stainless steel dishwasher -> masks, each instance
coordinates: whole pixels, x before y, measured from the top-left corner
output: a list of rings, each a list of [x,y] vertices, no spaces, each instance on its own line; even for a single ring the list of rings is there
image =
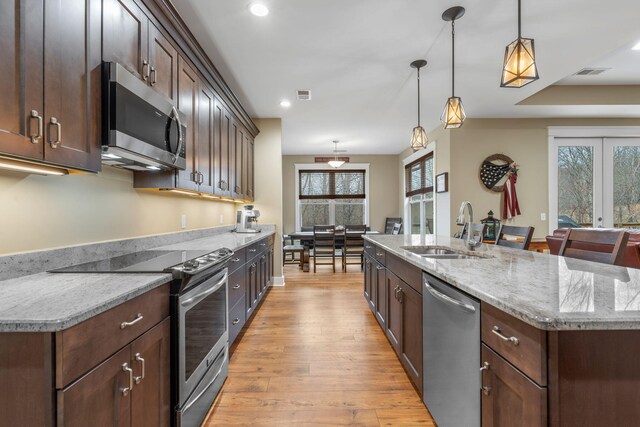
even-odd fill
[[[424,401],[439,427],[470,427],[481,426],[480,370],[480,301],[426,273],[423,276],[423,395]]]

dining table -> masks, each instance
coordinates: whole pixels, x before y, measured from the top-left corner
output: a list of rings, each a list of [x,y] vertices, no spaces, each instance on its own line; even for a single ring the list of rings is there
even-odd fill
[[[288,237],[294,240],[299,240],[300,244],[304,246],[302,268],[304,272],[310,272],[310,249],[313,245],[314,237],[314,231],[298,231],[296,232],[289,233],[284,237]],[[340,248],[344,245],[345,231],[343,230],[335,230],[336,242],[336,248]],[[362,235],[376,235],[381,234],[377,231],[367,231]]]

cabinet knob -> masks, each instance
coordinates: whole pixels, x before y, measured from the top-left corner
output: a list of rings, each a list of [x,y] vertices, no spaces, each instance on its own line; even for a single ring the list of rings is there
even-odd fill
[[[37,134],[35,136],[31,136],[30,139],[31,143],[36,144],[40,141],[39,140],[43,137],[43,119],[41,115],[36,111],[38,110],[31,110],[30,114],[30,118],[36,118],[38,126],[37,130]]]

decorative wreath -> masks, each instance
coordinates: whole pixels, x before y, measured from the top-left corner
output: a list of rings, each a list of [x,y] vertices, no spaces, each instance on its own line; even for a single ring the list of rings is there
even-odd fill
[[[504,183],[504,178],[514,174],[517,176],[517,164],[509,157],[502,154],[495,154],[486,158],[482,163],[480,170],[480,179],[487,189],[496,192],[503,192],[503,184],[497,185],[501,182]]]

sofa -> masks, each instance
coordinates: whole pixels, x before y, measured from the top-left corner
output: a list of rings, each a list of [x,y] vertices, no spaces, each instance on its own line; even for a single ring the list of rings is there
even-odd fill
[[[629,234],[629,239],[623,257],[621,265],[627,267],[636,268],[640,269],[640,230],[626,230]],[[567,228],[562,228],[554,231],[553,234],[546,237],[549,248],[551,254],[557,255],[559,251],[565,236],[568,230]],[[596,251],[606,251],[607,249],[606,245],[596,244],[580,244],[576,243],[573,247]],[[600,227],[598,230],[602,230]]]

